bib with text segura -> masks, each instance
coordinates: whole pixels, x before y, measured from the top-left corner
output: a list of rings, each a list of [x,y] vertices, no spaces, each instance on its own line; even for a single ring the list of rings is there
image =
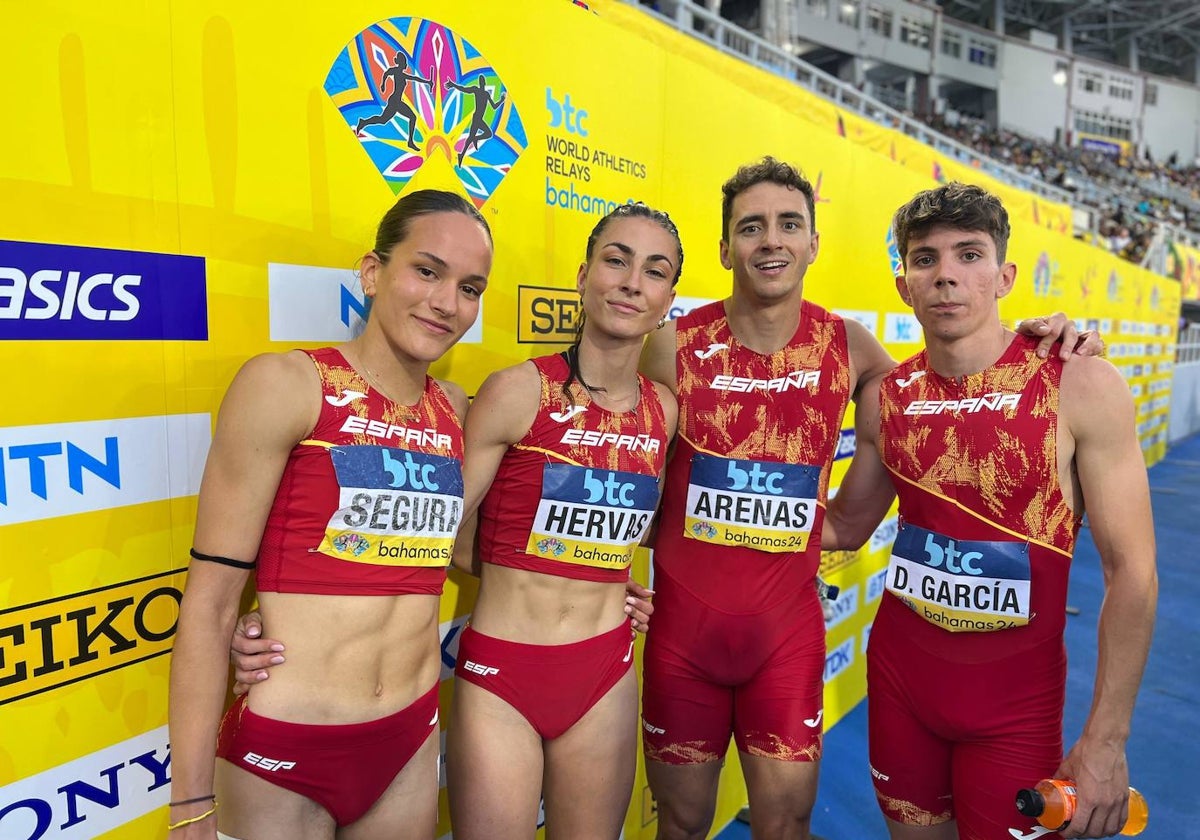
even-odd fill
[[[542,494],[526,548],[530,555],[556,561],[608,569],[624,569],[630,566],[635,549],[645,535],[658,502],[659,486],[656,476],[558,463],[548,463],[543,467]]]
[[[926,620],[946,630],[958,632],[987,632],[1027,625],[1030,618],[1030,563],[1027,543],[1012,541],[972,541],[958,540],[904,522],[897,534],[887,571],[887,589]]]
[[[463,489],[461,462],[453,458],[373,445],[331,446],[330,455],[339,487],[339,507],[328,523],[319,551],[343,560],[374,565],[432,567],[448,565],[462,511]]]
[[[803,552],[807,549],[816,515],[820,470],[817,466],[728,458],[696,452],[691,463],[684,530],[684,537],[722,545],[735,545],[773,553]]]

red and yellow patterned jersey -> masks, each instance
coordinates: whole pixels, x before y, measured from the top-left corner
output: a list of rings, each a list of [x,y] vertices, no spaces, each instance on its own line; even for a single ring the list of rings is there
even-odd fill
[[[570,368],[561,354],[532,359],[541,377],[539,409],[528,433],[506,451],[492,485],[480,508],[479,539],[482,562],[581,580],[625,582],[635,549],[644,537],[659,501],[659,480],[669,442],[661,402],[652,382],[639,375],[640,397],[633,411],[613,413],[592,402],[580,383],[572,383],[572,400],[562,392]]]
[[[876,622],[934,652],[959,661],[986,661],[1062,635],[1065,614],[1068,573],[1080,520],[1069,508],[1060,485],[1057,458],[1059,391],[1062,364],[1055,354],[1044,360],[1035,355],[1036,339],[1017,336],[994,365],[982,372],[957,379],[944,378],[929,368],[925,351],[909,359],[886,377],[880,390],[881,412],[880,454],[898,491],[901,523],[887,574],[887,591]]]
[[[429,377],[422,398],[413,406],[398,405],[371,388],[335,348],[306,351],[316,366],[322,385],[321,411],[311,436],[297,445],[290,454],[265,529],[258,557],[257,583],[259,591],[361,595],[440,594],[462,512],[463,494],[462,470],[463,440],[461,424],[444,390]]]
[[[829,476],[849,398],[849,352],[843,319],[805,300],[801,307],[798,329],[785,348],[766,356],[742,346],[730,331],[721,301],[697,309],[677,321],[677,369],[680,416],[676,448],[669,464],[654,557],[656,572],[665,574],[707,604],[728,613],[748,614],[761,612],[811,586],[819,564],[820,540]]]

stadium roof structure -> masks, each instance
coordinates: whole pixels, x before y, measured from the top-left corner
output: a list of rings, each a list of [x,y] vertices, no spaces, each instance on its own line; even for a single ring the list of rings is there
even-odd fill
[[[1195,83],[1200,81],[1200,3],[1195,0],[938,0],[947,16],[1009,35],[1020,35],[1031,29],[1046,31],[1058,36],[1063,49],[1078,55]],[[1002,8],[1003,21],[996,20]]]

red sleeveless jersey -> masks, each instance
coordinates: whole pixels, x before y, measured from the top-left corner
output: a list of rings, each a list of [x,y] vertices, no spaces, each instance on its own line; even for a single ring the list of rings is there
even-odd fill
[[[849,397],[849,353],[843,320],[805,300],[795,335],[783,349],[766,356],[742,346],[730,331],[721,301],[697,309],[677,320],[678,440],[668,468],[654,556],[655,568],[705,603],[727,613],[750,614],[764,611],[811,586],[819,564],[820,539],[829,475]]]
[[[428,377],[422,398],[413,406],[398,405],[371,388],[335,348],[306,351],[317,368],[322,388],[321,410],[311,437],[299,443],[290,454],[265,529],[258,557],[257,584],[259,591],[361,595],[440,594],[462,512],[462,427],[447,396],[435,381]]]
[[[1068,507],[1058,478],[1057,447],[1059,392],[1062,364],[1055,354],[1044,360],[1035,355],[1037,339],[1016,336],[997,362],[982,373],[947,380],[929,368],[925,351],[900,364],[881,384],[880,453],[898,492],[901,523],[887,572],[887,589],[873,630],[915,642],[936,655],[960,662],[989,661],[1050,640],[1059,645],[1064,624],[1069,568],[1080,520]]]
[[[491,487],[480,507],[479,537],[482,562],[581,580],[620,582],[627,580],[633,553],[647,531],[658,502],[660,476],[669,442],[661,403],[653,383],[639,375],[640,395],[637,406],[629,412],[613,413],[595,404],[577,381],[572,386],[573,401],[562,393],[569,368],[561,354],[532,359],[541,377],[539,409],[528,433],[505,453]]]

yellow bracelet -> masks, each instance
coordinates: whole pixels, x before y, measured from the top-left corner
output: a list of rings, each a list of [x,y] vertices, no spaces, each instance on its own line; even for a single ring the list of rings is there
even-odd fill
[[[217,811],[218,803],[214,796],[213,802],[213,806],[207,811],[195,817],[183,820],[167,826],[167,830],[170,831],[195,823],[199,822],[213,815]]]

